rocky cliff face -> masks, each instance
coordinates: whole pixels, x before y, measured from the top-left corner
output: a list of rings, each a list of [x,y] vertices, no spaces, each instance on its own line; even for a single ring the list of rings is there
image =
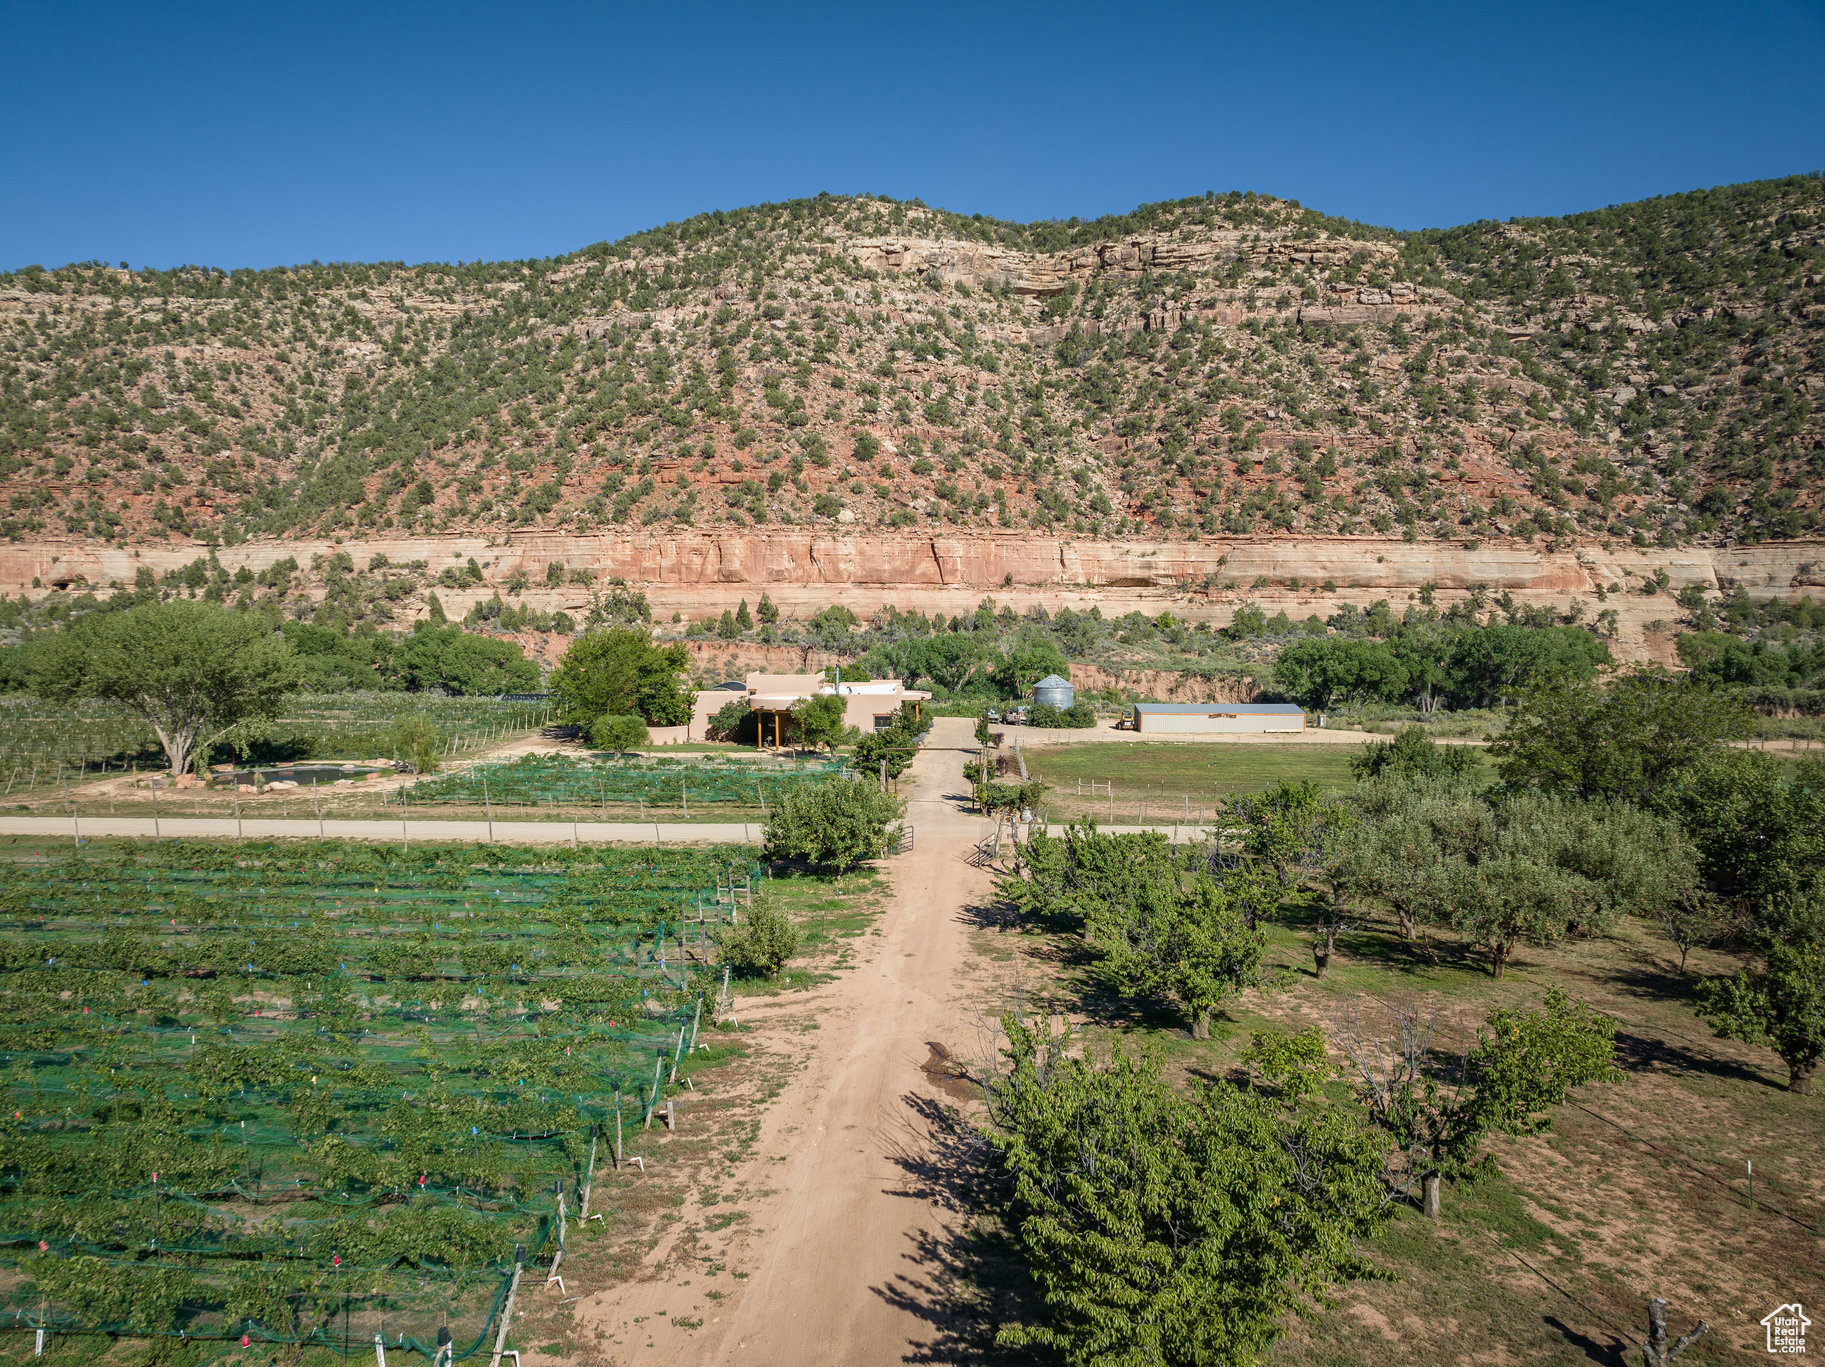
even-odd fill
[[[616,579],[644,590],[656,616],[698,618],[766,594],[785,611],[805,616],[836,603],[864,615],[886,605],[950,614],[971,609],[985,596],[1013,606],[1159,612],[1222,625],[1244,601],[1299,618],[1348,602],[1429,597],[1443,606],[1473,595],[1585,612],[1616,611],[1620,651],[1634,656],[1656,652],[1650,627],[1678,616],[1671,597],[1691,584],[1711,593],[1743,587],[1758,596],[1794,597],[1825,590],[1825,541],[1798,541],[1729,548],[1658,549],[1592,545],[1566,548],[1436,546],[1379,538],[1213,539],[1185,542],[1094,541],[1027,535],[816,535],[750,530],[660,534],[527,532],[498,540],[461,534],[353,542],[313,541],[240,545],[217,552],[224,569],[261,571],[289,557],[307,567],[313,558],[345,554],[359,567],[379,556],[397,566],[422,561],[429,576],[474,559],[484,578],[478,584],[434,589],[451,616],[509,589],[517,575],[528,581],[514,598],[531,606],[582,613],[596,587]],[[97,589],[130,584],[142,568],[160,576],[195,559],[195,549],[60,542],[0,547],[0,592]],[[406,619],[424,612],[421,593],[400,606]],[[567,583],[544,588],[555,564]]]
[[[937,280],[944,284],[1010,290],[1020,295],[1049,296],[1102,279],[1135,280],[1151,272],[1205,271],[1230,266],[1269,266],[1346,267],[1356,259],[1384,268],[1394,266],[1401,253],[1391,242],[1350,240],[1321,232],[1296,242],[1254,232],[1215,230],[1192,237],[1148,233],[1051,254],[1015,251],[989,244],[910,238],[856,238],[837,247],[865,269]],[[1384,289],[1378,302],[1393,302]]]

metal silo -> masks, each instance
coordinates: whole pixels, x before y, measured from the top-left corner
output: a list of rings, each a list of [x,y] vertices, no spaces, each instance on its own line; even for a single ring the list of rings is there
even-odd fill
[[[1046,704],[1060,710],[1068,709],[1074,704],[1074,687],[1069,680],[1054,674],[1044,678],[1033,686],[1033,701],[1037,704]]]

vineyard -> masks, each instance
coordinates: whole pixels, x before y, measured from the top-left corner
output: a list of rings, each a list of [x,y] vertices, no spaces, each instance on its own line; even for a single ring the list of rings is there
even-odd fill
[[[412,807],[455,806],[474,808],[532,806],[570,815],[630,816],[635,808],[643,815],[662,810],[688,812],[693,805],[763,812],[785,793],[800,786],[854,776],[854,770],[837,763],[783,763],[771,760],[682,762],[664,759],[651,763],[626,763],[579,760],[564,755],[530,754],[509,763],[489,763],[416,781],[403,799]],[[400,795],[390,793],[388,801],[397,805]]]
[[[9,862],[0,894],[0,1269],[0,1307],[12,1329],[294,1346],[303,1351],[372,1354],[376,1342],[431,1358],[446,1327],[459,1360],[487,1350],[517,1264],[550,1266],[623,1128],[647,1122],[702,1023],[710,928],[739,914],[756,871],[740,849],[532,851],[507,847],[395,850],[335,842],[314,847],[120,844]]]
[[[371,759],[387,733],[404,718],[423,715],[437,730],[445,756],[454,758],[503,739],[533,731],[551,719],[548,701],[376,693],[296,697],[249,747],[290,758]],[[0,696],[0,796],[17,802],[89,775],[164,768],[163,755],[151,730],[139,718],[117,705],[96,701],[50,703],[25,695]]]

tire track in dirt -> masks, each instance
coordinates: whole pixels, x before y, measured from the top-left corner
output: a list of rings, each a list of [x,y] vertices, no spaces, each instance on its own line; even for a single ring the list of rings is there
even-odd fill
[[[779,1005],[780,1028],[814,1011],[818,1029],[766,1041],[771,1049],[812,1047],[762,1118],[757,1141],[727,1183],[750,1194],[740,1202],[741,1219],[698,1243],[744,1279],[693,1329],[674,1323],[702,1286],[700,1269],[666,1269],[660,1243],[647,1258],[645,1276],[586,1297],[576,1304],[577,1339],[587,1344],[600,1332],[608,1359],[618,1364],[897,1364],[943,1334],[942,1273],[921,1252],[950,1242],[949,1213],[910,1181],[907,1166],[934,1147],[933,1117],[954,1098],[947,1068],[931,1067],[934,1043],[955,1053],[966,1022],[959,1000],[970,932],[962,911],[988,891],[990,875],[967,862],[980,822],[949,797],[963,788],[959,769],[972,740],[967,719],[940,719],[909,772],[916,849],[889,862],[894,888],[866,959],[816,994]],[[689,1198],[675,1219],[706,1213]]]

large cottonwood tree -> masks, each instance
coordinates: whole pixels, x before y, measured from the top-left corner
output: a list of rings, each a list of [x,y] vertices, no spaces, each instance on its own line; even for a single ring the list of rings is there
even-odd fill
[[[281,699],[295,680],[291,648],[263,615],[231,610],[206,601],[178,600],[88,616],[40,646],[32,681],[35,692],[52,699],[97,698],[116,702],[142,717],[158,737],[174,776],[185,774],[202,751],[238,724],[276,715]]]

